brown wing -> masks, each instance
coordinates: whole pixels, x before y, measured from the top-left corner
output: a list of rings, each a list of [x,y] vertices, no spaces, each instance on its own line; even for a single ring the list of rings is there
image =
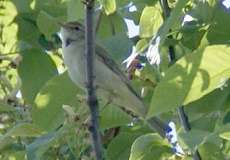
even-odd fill
[[[110,69],[119,76],[119,77],[126,85],[130,90],[135,95],[140,99],[141,99],[140,97],[135,91],[130,84],[129,81],[125,75],[118,66],[114,60],[108,57],[108,55],[106,55],[107,51],[105,49],[98,45],[96,45],[96,55],[99,61],[101,61],[103,63]]]

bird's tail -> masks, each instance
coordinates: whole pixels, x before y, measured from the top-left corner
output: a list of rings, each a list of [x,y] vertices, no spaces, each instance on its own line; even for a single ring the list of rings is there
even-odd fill
[[[127,107],[147,122],[150,128],[153,129],[160,135],[164,138],[167,130],[168,129],[168,125],[161,120],[157,117],[153,117],[149,119],[146,120],[147,108],[144,104],[142,98],[137,95],[133,94],[132,95],[132,91],[131,94],[126,94],[127,98],[126,96],[125,101],[123,98],[123,104],[124,102],[127,103],[122,105]]]

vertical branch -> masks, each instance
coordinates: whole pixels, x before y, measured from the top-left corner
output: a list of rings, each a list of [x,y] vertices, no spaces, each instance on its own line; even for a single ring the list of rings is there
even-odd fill
[[[180,106],[177,110],[179,117],[181,123],[185,131],[185,132],[189,132],[191,130],[191,126],[189,122],[188,117],[185,112],[184,110],[184,106]],[[168,3],[168,1],[166,0],[160,0],[160,3],[163,10],[164,16],[165,19],[170,16],[170,9]],[[169,56],[170,64],[173,64],[175,61],[176,60],[174,47],[171,44],[169,47]],[[199,150],[196,150],[193,155],[193,160],[201,160],[201,157],[198,151]],[[173,38],[171,34],[168,38],[172,39]]]
[[[94,20],[94,0],[85,0],[86,10],[85,24],[86,28],[85,36],[86,38],[86,48],[85,52],[86,56],[86,71],[87,75],[86,79],[87,85],[87,91],[88,97],[87,101],[90,109],[91,115],[91,123],[89,129],[91,133],[92,137],[94,150],[95,152],[96,160],[102,160],[102,149],[101,140],[99,132],[98,117],[98,103],[95,90],[94,79],[95,79],[94,66],[95,45],[95,41]]]

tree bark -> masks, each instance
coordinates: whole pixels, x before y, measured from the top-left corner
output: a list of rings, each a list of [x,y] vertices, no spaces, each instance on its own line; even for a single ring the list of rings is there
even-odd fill
[[[91,133],[92,138],[93,142],[93,150],[94,148],[95,156],[96,160],[102,160],[102,148],[101,139],[99,131],[98,114],[98,104],[95,87],[94,81],[95,77],[94,67],[95,47],[95,39],[94,18],[94,0],[85,0],[86,9],[85,20],[86,32],[85,30],[86,43],[86,47],[85,51],[86,57],[86,72],[87,96],[87,100],[91,115],[91,123],[89,129]]]

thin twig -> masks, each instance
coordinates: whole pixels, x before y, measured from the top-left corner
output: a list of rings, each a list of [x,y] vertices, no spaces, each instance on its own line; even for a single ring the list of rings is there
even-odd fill
[[[95,45],[95,41],[94,20],[94,0],[87,0],[85,1],[86,9],[86,13],[85,22],[86,30],[85,34],[86,40],[86,48],[85,52],[86,56],[86,71],[87,75],[86,79],[87,85],[87,91],[88,97],[87,101],[90,109],[91,115],[91,123],[89,129],[91,133],[92,137],[94,150],[96,158],[96,160],[102,160],[102,151],[101,138],[99,133],[98,114],[98,103],[95,90],[94,79],[95,79],[94,66]]]
[[[184,106],[180,106],[180,108],[179,106],[177,110],[179,117],[180,121],[185,131],[185,132],[189,132],[191,130],[191,126],[189,122],[188,117],[185,112],[184,110]],[[165,19],[170,16],[170,9],[168,3],[168,1],[166,0],[160,0],[160,4],[161,4],[163,10],[164,16]],[[174,47],[171,44],[169,47],[169,56],[170,64],[173,64],[175,61],[176,60]],[[193,160],[201,160],[201,157],[198,150],[196,150],[193,154]],[[171,34],[168,38],[172,39],[173,38]]]

